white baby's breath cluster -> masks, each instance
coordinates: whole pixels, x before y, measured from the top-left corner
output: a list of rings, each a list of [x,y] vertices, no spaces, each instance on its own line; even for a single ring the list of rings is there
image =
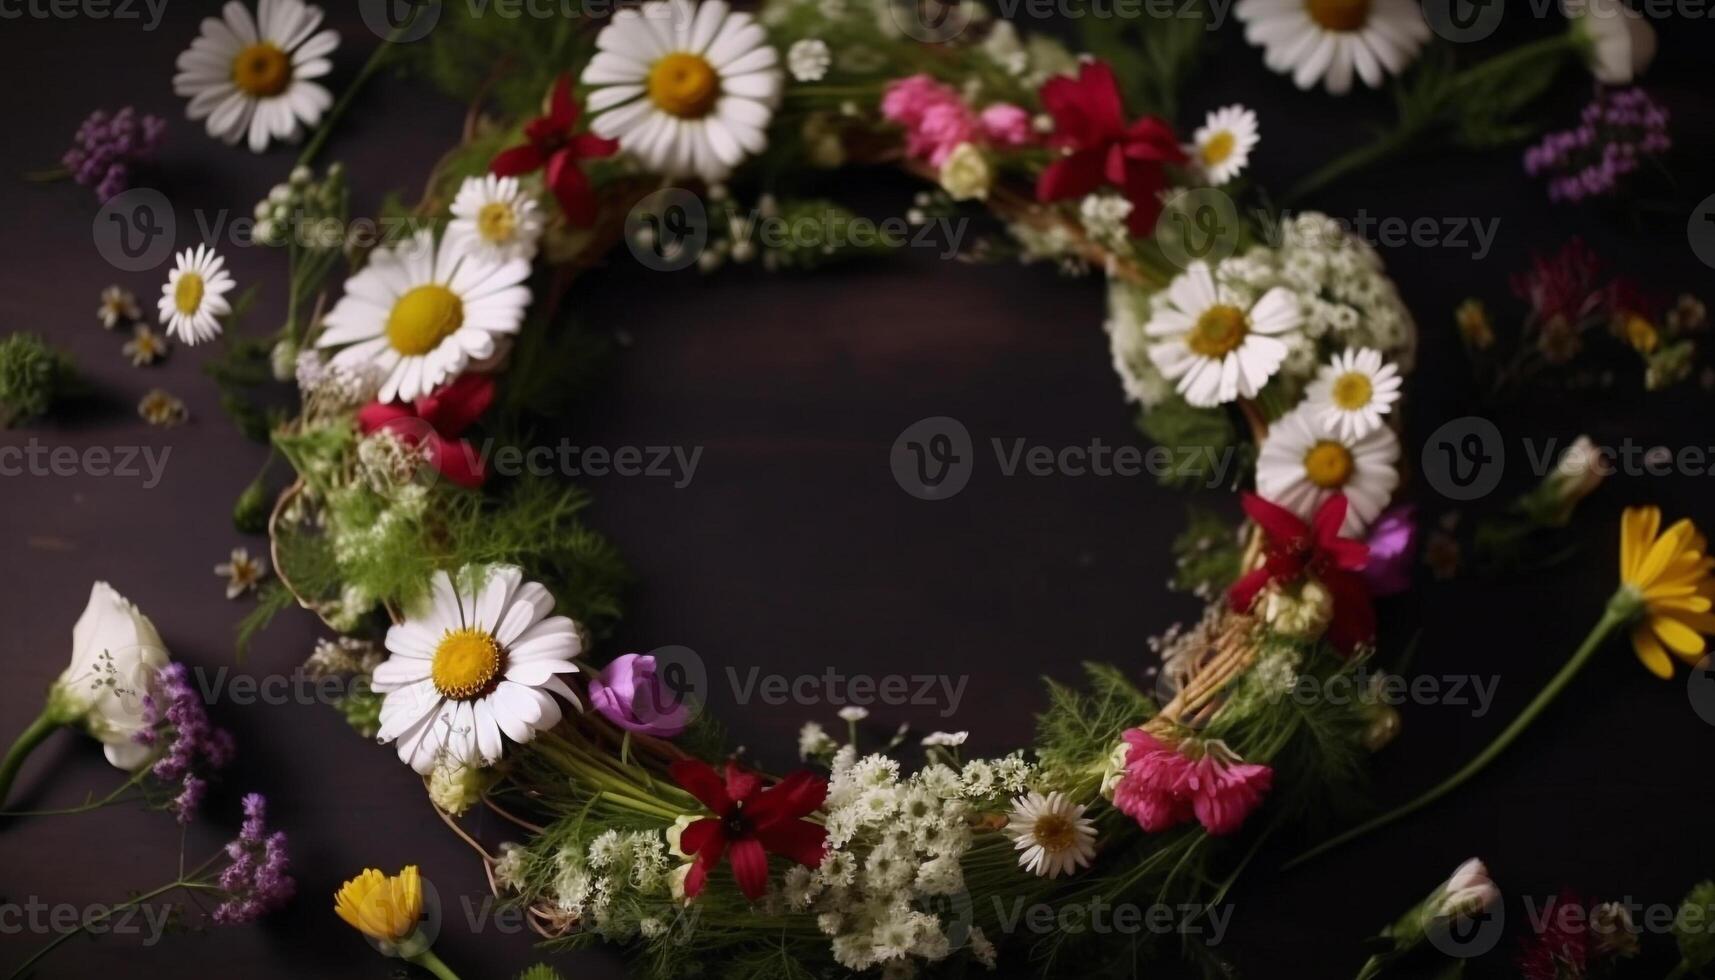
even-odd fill
[[[840,965],[855,972],[881,966],[892,975],[910,975],[918,961],[932,963],[947,958],[961,938],[979,959],[993,965],[993,949],[976,929],[969,936],[949,935],[949,924],[931,906],[935,900],[960,893],[964,888],[961,858],[971,845],[973,814],[1023,790],[1032,776],[1031,767],[1018,755],[992,760],[972,760],[959,769],[937,762],[903,778],[897,761],[877,753],[858,759],[849,745],[836,752],[827,798],[828,853],[818,869],[794,868],[784,880],[784,899],[791,910],[815,912],[819,929],[832,938],[832,953]]]
[[[294,168],[287,181],[276,185],[253,208],[254,223],[251,236],[255,243],[281,247],[290,241],[301,246],[329,248],[344,246],[345,232],[340,216],[345,212],[345,187],[343,165],[336,162],[329,167],[322,181],[316,181],[312,170],[305,165]]]
[[[1099,244],[1116,252],[1129,252],[1131,247],[1127,222],[1134,208],[1132,203],[1119,194],[1107,192],[1088,195],[1080,201],[1079,210],[1080,220],[1087,234]]]
[[[308,420],[341,416],[374,400],[383,379],[373,364],[335,365],[326,361],[314,349],[298,352],[294,368],[294,375],[304,407],[303,415]]]
[[[1328,355],[1346,349],[1373,348],[1408,373],[1414,360],[1415,324],[1376,250],[1328,215],[1309,211],[1287,219],[1268,236],[1272,241],[1221,261],[1214,269],[1216,280],[1233,291],[1238,303],[1247,308],[1274,287],[1285,287],[1299,299],[1302,316],[1300,329],[1282,337],[1290,349],[1277,377],[1296,393],[1309,384]],[[1147,352],[1152,342],[1144,327],[1170,301],[1165,291],[1146,292],[1116,279],[1110,283],[1107,328],[1116,370],[1129,398],[1150,409],[1171,395],[1174,387],[1160,375]]]
[[[555,874],[545,897],[560,913],[614,942],[641,936],[646,939],[659,938],[674,924],[663,910],[671,903],[671,875],[676,863],[659,832],[608,829],[584,845],[567,843],[554,854]],[[509,883],[522,875],[509,874],[504,877]],[[496,881],[503,880],[500,866],[496,866]]]

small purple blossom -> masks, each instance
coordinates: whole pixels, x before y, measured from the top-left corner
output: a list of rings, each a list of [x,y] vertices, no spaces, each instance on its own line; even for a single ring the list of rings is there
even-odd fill
[[[158,672],[154,690],[142,698],[143,727],[132,738],[140,744],[155,746],[165,737],[165,750],[151,768],[151,775],[165,783],[180,783],[180,793],[167,805],[181,823],[188,823],[206,792],[206,782],[196,773],[222,769],[231,762],[235,754],[235,745],[230,733],[212,724],[183,664],[172,663]]]
[[[252,793],[243,798],[244,820],[238,837],[227,844],[225,850],[231,862],[220,874],[217,883],[226,896],[212,913],[213,920],[220,925],[242,924],[252,922],[284,905],[295,893],[295,880],[290,876],[286,834],[280,831],[268,832],[266,825],[266,802],[263,795]]]
[[[1583,111],[1577,128],[1547,134],[1541,142],[1525,151],[1524,167],[1528,175],[1548,177],[1550,200],[1574,202],[1615,192],[1622,178],[1638,169],[1645,159],[1665,153],[1673,145],[1668,132],[1669,112],[1652,100],[1642,88],[1634,87],[1622,89],[1601,89]]]
[[[689,722],[689,708],[668,677],[665,692],[654,656],[633,654],[619,656],[588,682],[591,705],[604,717],[628,731],[665,738],[675,737],[683,733]]]
[[[1361,574],[1373,596],[1393,595],[1407,591],[1411,585],[1411,576],[1417,548],[1418,528],[1413,505],[1402,505],[1385,510],[1371,529],[1367,540],[1369,559]]]
[[[73,145],[62,157],[62,162],[78,184],[92,187],[103,204],[129,187],[131,165],[153,154],[164,138],[166,120],[151,114],[138,114],[133,107],[127,106],[110,115],[102,109],[92,112],[77,129]]]

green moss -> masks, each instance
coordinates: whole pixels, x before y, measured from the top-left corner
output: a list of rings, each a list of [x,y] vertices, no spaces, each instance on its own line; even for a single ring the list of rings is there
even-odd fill
[[[0,340],[0,428],[9,428],[44,416],[50,412],[56,402],[68,394],[75,385],[75,371],[69,358],[32,334],[16,333]]]

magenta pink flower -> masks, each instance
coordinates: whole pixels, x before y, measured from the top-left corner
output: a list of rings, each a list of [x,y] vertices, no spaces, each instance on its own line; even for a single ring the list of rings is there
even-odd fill
[[[925,74],[918,74],[890,83],[881,99],[882,116],[906,129],[906,152],[912,157],[926,160],[937,168],[962,143],[984,146],[1015,147],[1029,144],[1032,140],[1029,114],[1018,106],[1002,103],[990,105],[979,113],[970,108],[956,89]]]
[[[1121,736],[1128,745],[1125,770],[1114,788],[1114,806],[1137,821],[1146,832],[1160,832],[1195,819],[1213,836],[1235,833],[1268,792],[1272,783],[1272,770],[1267,766],[1245,763],[1220,741],[1187,742],[1176,747],[1163,742],[1142,729],[1130,729]],[[1202,753],[1195,760],[1185,755],[1186,747]]]
[[[654,656],[631,653],[618,657],[588,682],[591,704],[600,714],[622,728],[638,733],[665,738],[673,738],[683,733],[690,722],[690,708],[670,683],[663,683]]]
[[[1403,593],[1409,589],[1416,555],[1418,530],[1414,506],[1401,505],[1384,511],[1370,530],[1367,541],[1369,552],[1368,562],[1360,573],[1372,596],[1385,596]]]

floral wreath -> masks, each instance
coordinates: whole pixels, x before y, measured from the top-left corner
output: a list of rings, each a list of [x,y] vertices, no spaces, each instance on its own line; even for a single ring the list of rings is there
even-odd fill
[[[1205,24],[1153,23],[1148,58],[1127,57],[1119,26],[1092,27],[1088,56],[957,6],[954,31],[925,41],[913,7],[771,0],[754,16],[718,0],[650,0],[593,30],[510,23],[449,6],[396,26],[353,87],[396,60],[471,103],[461,143],[435,164],[419,204],[388,206],[403,232],[354,242],[343,167],[308,168],[347,105],[318,84],[339,39],[296,0],[262,0],[257,14],[231,2],[181,57],[175,85],[211,135],[255,150],[314,131],[292,176],[258,205],[254,240],[280,248],[290,263],[289,317],[276,337],[230,344],[222,382],[239,423],[264,436],[295,474],[270,508],[261,476],[237,508],[240,526],[266,527],[275,572],[244,638],[295,601],[342,634],[319,647],[308,668],[352,680],[340,709],[424,778],[435,812],[479,854],[496,894],[519,904],[552,947],[624,943],[646,976],[678,976],[696,960],[745,978],[878,969],[890,976],[972,961],[991,968],[1016,939],[1000,911],[1021,903],[1144,902],[1213,909],[1266,836],[1328,808],[1400,726],[1385,703],[1285,698],[1297,684],[1348,681],[1377,656],[1374,598],[1408,589],[1418,533],[1401,491],[1399,421],[1418,328],[1374,249],[1325,214],[1276,212],[1244,176],[1262,136],[1257,114],[1238,105],[1212,112],[1186,141],[1167,120]],[[1146,691],[1124,667],[1090,664],[1084,689],[1053,684],[1032,745],[996,759],[963,758],[963,731],[922,737],[920,767],[902,766],[901,740],[864,752],[851,708],[844,740],[810,721],[799,739],[804,768],[778,777],[728,752],[665,653],[595,658],[618,613],[624,570],[612,548],[582,523],[583,493],[546,478],[491,475],[471,434],[522,444],[529,422],[594,352],[562,319],[576,275],[621,243],[652,264],[807,269],[868,251],[833,233],[854,215],[832,202],[763,194],[753,214],[798,221],[813,234],[770,245],[734,195],[847,164],[894,165],[929,181],[912,221],[983,207],[1007,226],[983,251],[1106,274],[1113,364],[1150,437],[1163,445],[1242,449],[1244,527],[1201,522],[1180,541],[1177,585],[1207,600],[1201,621],[1160,638],[1158,683]],[[1481,769],[1622,624],[1652,673],[1702,656],[1714,588],[1697,530],[1646,508],[1626,513],[1619,591],[1565,671],[1483,757],[1419,799],[1327,843],[1313,854],[1424,807]],[[1272,67],[1335,95],[1404,73],[1433,36],[1414,4],[1242,1],[1233,9]],[[1653,53],[1653,34],[1636,16],[1584,10],[1566,33],[1470,67],[1435,66],[1452,87],[1432,116],[1461,131],[1511,123],[1569,54],[1609,85],[1627,84]],[[368,870],[339,892],[337,913],[387,951],[451,977],[417,931],[423,886],[413,867],[394,877]],[[211,248],[181,254],[158,303],[168,335],[190,345],[237,331],[232,278]],[[1421,944],[1432,918],[1477,912],[1496,897],[1480,864],[1469,864],[1391,930],[1375,968]],[[1019,951],[1046,972],[1066,954],[1129,961],[1172,951],[1058,931]],[[55,724],[85,723],[140,772],[152,744],[95,725],[104,708],[73,696],[88,661],[56,687]],[[234,383],[244,362],[268,364],[302,394],[291,417],[269,418]],[[189,715],[169,782],[231,751]],[[490,849],[457,822],[478,804],[510,820],[523,839]],[[76,174],[108,198],[124,189],[114,150]],[[1536,491],[1541,510],[1563,516],[1591,486],[1562,480]],[[1369,147],[1306,180],[1304,194],[1382,155]],[[234,554],[235,595],[260,575],[254,560]],[[706,212],[687,245],[681,211],[687,199]],[[97,600],[148,621],[103,585]],[[155,708],[129,730],[162,724]]]

